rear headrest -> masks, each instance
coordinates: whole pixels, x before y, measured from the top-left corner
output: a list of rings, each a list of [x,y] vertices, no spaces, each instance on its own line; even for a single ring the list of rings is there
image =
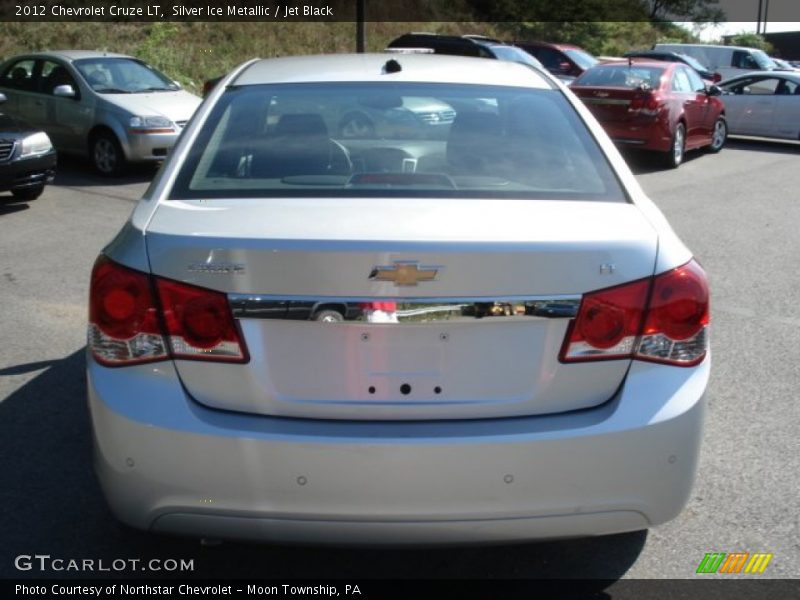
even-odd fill
[[[490,153],[496,150],[495,146],[501,136],[501,122],[499,116],[493,113],[476,111],[458,112],[451,126],[447,143],[447,160],[450,165],[467,171],[473,168],[477,168],[484,163],[486,153]]]
[[[285,114],[281,116],[276,125],[275,132],[278,135],[295,135],[328,137],[328,131],[324,121],[320,114],[310,113],[299,113],[295,114]]]

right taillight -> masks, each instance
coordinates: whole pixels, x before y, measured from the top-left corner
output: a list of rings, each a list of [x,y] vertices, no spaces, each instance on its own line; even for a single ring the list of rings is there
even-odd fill
[[[709,293],[706,276],[700,265],[693,260],[687,264],[654,277],[585,294],[575,320],[570,324],[560,357],[561,362],[578,362],[630,358],[684,366],[692,366],[702,361],[707,351],[707,329],[709,322]]]
[[[246,348],[231,313],[227,298],[224,293],[149,275],[120,265],[102,256],[96,262],[92,273],[90,295],[88,344],[95,359],[106,366],[121,366],[163,360],[170,358],[234,362],[246,362],[248,358]]]
[[[678,365],[690,366],[701,362],[705,356],[708,345],[708,326],[710,321],[709,302],[709,292],[706,274],[697,262],[693,260],[684,265],[655,277],[646,318],[634,358]]]

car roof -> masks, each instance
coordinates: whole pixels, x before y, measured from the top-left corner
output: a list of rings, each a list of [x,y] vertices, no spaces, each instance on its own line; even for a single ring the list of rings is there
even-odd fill
[[[751,71],[731,77],[718,83],[717,85],[723,85],[735,80],[749,78],[755,76],[761,76],[765,77],[790,79],[796,81],[800,81],[800,72],[768,70],[764,70],[760,71]]]
[[[498,61],[481,58],[433,54],[410,54],[375,53],[371,54],[344,54],[297,56],[259,60],[246,67],[232,84],[237,85],[253,85],[269,83],[342,82],[370,82],[389,81],[493,85],[549,89],[554,86],[544,76],[531,67],[512,61]],[[388,73],[385,68],[388,61],[394,61],[400,65],[401,71]]]
[[[647,60],[638,60],[632,61],[636,66],[640,66],[658,68],[671,69],[679,63],[651,59]],[[629,66],[629,60],[621,60],[619,61],[613,61],[599,64],[592,67],[592,69],[612,66]]]
[[[37,58],[47,58],[45,57],[59,58],[63,60],[70,61],[86,58],[97,58],[101,57],[120,58],[134,58],[126,55],[109,52],[92,50],[54,50],[52,51],[44,51],[21,54],[12,58],[20,58],[24,57]]]

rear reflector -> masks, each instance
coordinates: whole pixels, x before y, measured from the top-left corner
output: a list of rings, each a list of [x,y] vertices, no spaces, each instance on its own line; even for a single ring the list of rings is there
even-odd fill
[[[95,264],[92,274],[90,296],[88,344],[96,360],[106,366],[119,366],[177,358],[200,360],[243,362],[248,360],[247,351],[231,314],[226,294],[156,277],[119,265],[101,256]]]
[[[570,324],[560,356],[561,362],[574,362],[629,358],[686,366],[695,365],[702,361],[707,351],[707,327],[709,323],[709,292],[705,273],[695,260],[680,267],[654,277],[585,294],[577,316]]]

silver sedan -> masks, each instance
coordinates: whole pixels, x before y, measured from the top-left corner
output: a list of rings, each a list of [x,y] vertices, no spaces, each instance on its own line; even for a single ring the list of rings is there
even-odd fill
[[[800,73],[789,72],[763,71],[750,73],[729,79],[718,84],[723,91],[722,99],[726,107],[726,114],[730,134],[778,138],[796,140],[800,139]]]
[[[126,225],[98,258],[91,277],[87,367],[97,472],[112,511],[122,522],[147,530],[216,538],[380,544],[482,542],[593,535],[649,528],[678,516],[689,497],[698,459],[711,358],[708,347],[709,291],[704,271],[639,186],[612,142],[588,110],[546,72],[512,62],[432,55],[363,54],[272,59],[247,63],[230,74],[208,97]],[[375,125],[384,136],[347,139],[336,128],[348,108],[372,107],[375,120],[422,100],[452,107],[456,114],[435,139]],[[309,306],[335,303],[358,307],[349,319],[309,319]]]

